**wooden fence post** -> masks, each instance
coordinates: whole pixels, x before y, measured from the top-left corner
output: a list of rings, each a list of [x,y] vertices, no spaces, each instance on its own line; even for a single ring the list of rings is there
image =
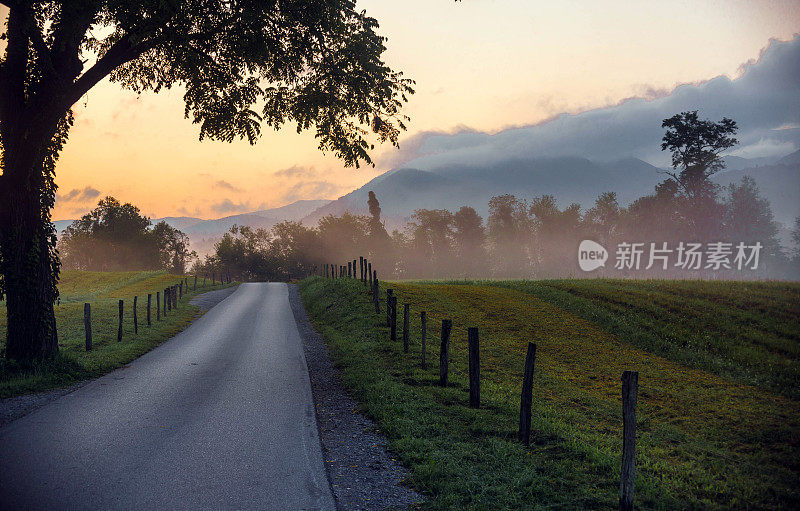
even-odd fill
[[[198,277],[195,273],[194,277],[194,281],[193,290],[196,290]]]
[[[409,337],[409,326],[410,304],[406,303],[404,305],[403,332],[403,338],[404,352],[407,353],[409,352],[409,346],[410,342]]]
[[[480,367],[479,344],[479,335],[478,328],[474,327],[468,327],[468,352],[469,374],[469,384],[470,408],[480,408]]]
[[[181,298],[182,298],[183,290],[183,281],[181,281],[178,285],[178,293],[179,291],[178,297]]]
[[[638,392],[638,371],[624,371],[622,378],[623,426],[623,447],[619,507],[620,511],[632,511],[634,507],[635,467],[636,418],[636,411]]]
[[[426,369],[426,340],[427,320],[426,311],[421,311],[420,315],[421,323],[421,335],[420,339],[421,349],[421,365],[422,369]]]
[[[160,321],[161,312],[160,293],[161,292],[157,292],[156,295],[156,321]]]
[[[373,279],[372,264],[370,261],[367,265],[369,276],[370,290],[372,287]]]
[[[380,302],[379,295],[380,293],[379,282],[375,273],[373,280],[373,287],[374,285],[373,294],[373,298],[375,309],[376,314],[380,314]]]
[[[118,341],[122,341],[123,325],[123,306],[124,308],[123,300],[120,299],[118,303],[119,312],[118,333]]]
[[[363,256],[359,256],[359,278],[363,283],[364,279],[364,260]]]
[[[351,278],[352,274],[351,262],[349,261],[348,260],[347,267],[348,267],[347,272],[347,277],[350,278]]]
[[[173,291],[171,295],[173,299],[173,308],[177,310],[178,304],[178,286],[173,286]]]
[[[148,327],[151,326],[151,310],[152,294],[148,292],[147,299],[147,323]]]
[[[85,347],[86,351],[92,351],[92,342],[91,319],[91,310],[90,303],[84,303],[84,316],[85,338]]]
[[[531,414],[533,379],[536,349],[536,344],[529,342],[525,362],[521,398],[520,414],[518,436],[518,440],[527,446],[530,442]]]
[[[168,287],[164,289],[164,314],[165,318],[168,310],[171,310],[171,299],[169,298],[170,288]]]
[[[353,271],[352,274],[352,278],[355,279],[356,277],[355,271],[356,269],[356,259],[353,259],[352,264]]]
[[[133,301],[133,314],[134,332],[137,336],[138,334],[138,323],[137,304],[138,296],[134,296]]]
[[[386,326],[389,327],[391,326],[391,298],[393,294],[393,289],[389,287],[386,291]]]
[[[452,326],[452,321],[448,319],[443,319],[442,322],[441,334],[440,355],[439,371],[440,375],[440,386],[447,386],[448,382],[449,356],[449,345]]]
[[[397,341],[397,297],[393,295],[391,298],[391,327],[390,331],[391,335],[391,341]]]

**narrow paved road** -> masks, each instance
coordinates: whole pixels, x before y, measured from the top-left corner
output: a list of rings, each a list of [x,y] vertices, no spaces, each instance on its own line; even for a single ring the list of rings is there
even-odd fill
[[[305,359],[285,284],[245,284],[176,337],[131,363],[128,367],[106,375],[0,429],[0,509],[169,509],[261,509],[270,510],[335,509],[323,462]]]

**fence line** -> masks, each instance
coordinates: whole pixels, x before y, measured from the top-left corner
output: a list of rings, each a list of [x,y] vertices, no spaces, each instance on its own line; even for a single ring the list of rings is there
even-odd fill
[[[636,411],[638,388],[638,371],[625,371],[622,376],[623,442],[619,505],[620,511],[633,511],[635,481],[635,457]],[[525,446],[530,445],[535,362],[537,345],[529,341],[526,353],[521,387],[519,427],[517,434],[518,441]],[[319,275],[332,280],[344,277],[355,278],[356,261],[359,261],[359,277],[367,287],[367,294],[371,296],[377,317],[382,318],[380,303],[380,290],[377,271],[365,257],[359,256],[358,260],[348,261],[346,266],[340,264],[336,275],[337,266],[325,264],[325,272],[320,271]],[[480,408],[480,348],[478,327],[471,327],[467,329],[468,339],[469,407]],[[449,357],[452,320],[442,319],[439,361],[439,385],[447,387],[449,381]],[[386,288],[386,305],[385,326],[389,331],[389,341],[396,341],[397,299],[393,288]],[[423,310],[420,314],[420,336],[421,368],[426,371],[427,312]],[[410,303],[403,303],[403,351],[407,354],[410,350]]]

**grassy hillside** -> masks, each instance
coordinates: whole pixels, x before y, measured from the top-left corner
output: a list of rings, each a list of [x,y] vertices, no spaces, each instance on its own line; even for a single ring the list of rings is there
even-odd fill
[[[0,398],[63,386],[85,379],[98,376],[125,364],[173,336],[187,326],[198,313],[198,308],[188,303],[195,294],[225,287],[219,284],[212,287],[209,281],[204,289],[199,282],[197,291],[189,291],[178,303],[178,307],[156,322],[155,302],[157,290],[163,295],[164,288],[179,282],[182,277],[161,272],[101,272],[63,271],[59,285],[60,302],[55,309],[59,341],[59,355],[53,360],[32,368],[25,368],[0,358]],[[93,344],[93,350],[86,353],[83,311],[85,301],[91,303]],[[117,343],[118,299],[124,300],[123,341]],[[6,324],[5,302],[0,302],[0,342],[5,342]],[[153,294],[152,327],[146,325],[147,293]],[[138,336],[134,331],[132,307],[134,296],[138,296]]]
[[[800,285],[793,283],[767,282],[683,281],[649,280],[645,281],[584,279],[578,280],[522,281],[483,282],[526,292],[599,325],[634,346],[691,367],[705,370],[743,384],[753,385],[795,399],[800,399]]]
[[[797,363],[797,284],[680,283],[597,281],[513,282],[486,284],[394,283],[401,317],[403,302],[412,304],[412,351],[406,356],[400,343],[390,343],[382,318],[376,315],[362,286],[356,281],[313,278],[300,283],[308,312],[328,343],[348,385],[390,438],[392,447],[412,470],[412,484],[433,496],[425,505],[432,509],[616,508],[617,503],[621,442],[621,371],[639,370],[637,507],[641,509],[740,508],[776,509],[796,507],[800,502],[796,481],[800,475],[800,404],[796,399],[798,382],[789,379]],[[538,343],[534,396],[532,444],[527,450],[515,441],[523,361],[528,340]],[[466,327],[479,326],[481,339],[482,410],[468,409]],[[450,387],[437,387],[439,327],[443,318],[453,319]],[[422,309],[428,311],[428,370],[420,369],[419,314]],[[768,377],[752,376],[762,370],[775,372]]]

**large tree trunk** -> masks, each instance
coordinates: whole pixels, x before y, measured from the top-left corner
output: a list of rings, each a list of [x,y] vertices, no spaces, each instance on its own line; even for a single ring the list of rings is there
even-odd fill
[[[58,347],[54,311],[53,307],[57,294],[51,272],[52,268],[51,255],[48,242],[49,234],[48,218],[41,205],[41,163],[34,163],[35,169],[17,173],[33,177],[20,186],[4,186],[0,193],[0,267],[3,277],[6,296],[7,322],[6,357],[18,360],[40,359],[56,354]],[[4,169],[6,176],[17,174]],[[29,158],[20,158],[29,162]]]

